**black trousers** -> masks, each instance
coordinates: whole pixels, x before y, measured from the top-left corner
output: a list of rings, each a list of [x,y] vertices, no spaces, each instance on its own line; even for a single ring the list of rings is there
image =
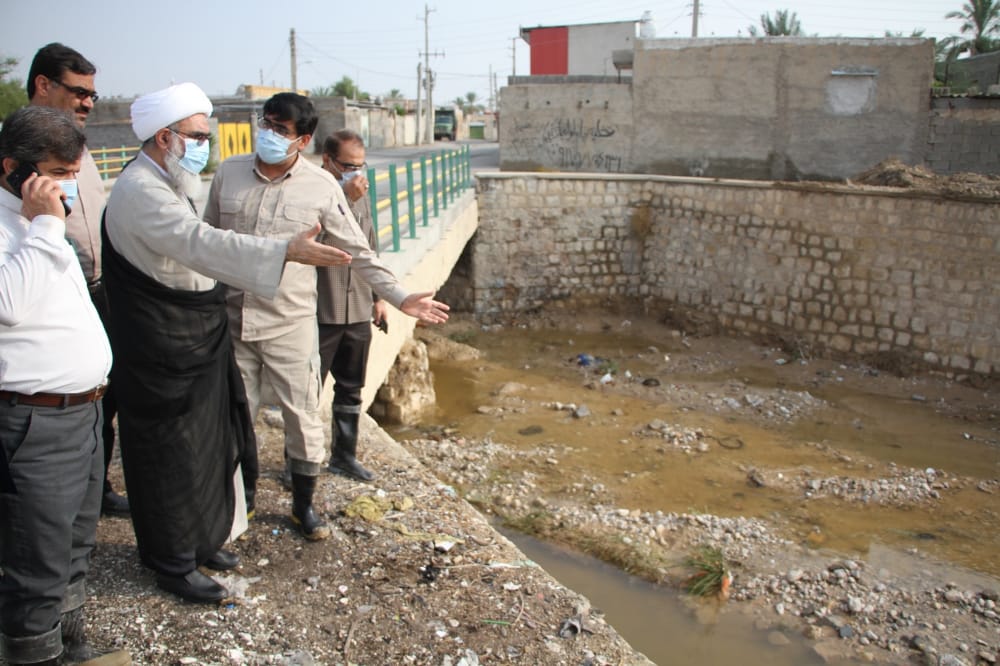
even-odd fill
[[[372,336],[372,326],[369,320],[352,324],[319,324],[319,346],[322,378],[325,380],[327,372],[331,373],[335,381],[333,405],[333,410],[337,411],[338,406],[351,408],[343,411],[357,412],[361,403],[361,392],[365,383],[366,369]]]
[[[113,454],[115,438],[114,419],[117,412],[117,400],[113,385],[109,382],[107,389],[102,399],[103,415],[104,419],[102,433],[104,465],[105,469],[103,487],[105,492],[113,490],[107,475]],[[109,308],[103,282],[99,281],[89,286],[90,295],[93,303],[106,329]]]
[[[68,586],[81,591],[94,544],[101,499],[104,470],[101,439],[102,417],[100,402],[65,408],[15,405],[0,401],[0,569],[0,625],[5,641],[10,638],[40,637],[58,626],[62,612],[79,606],[83,597],[70,604],[66,598]],[[56,639],[53,657],[59,654],[61,643]]]

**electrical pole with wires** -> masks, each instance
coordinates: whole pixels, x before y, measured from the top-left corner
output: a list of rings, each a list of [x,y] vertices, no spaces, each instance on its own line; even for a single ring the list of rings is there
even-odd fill
[[[429,60],[430,56],[439,57],[443,57],[445,52],[430,52],[429,43],[429,15],[431,11],[437,11],[431,9],[425,4],[424,22],[425,34],[425,45],[424,50],[420,55],[424,57],[424,77],[425,77],[427,108],[426,139],[428,143],[433,143],[434,137],[433,133],[434,121],[433,91],[434,79],[434,74],[430,67]]]
[[[698,37],[698,23],[700,11],[699,0],[693,0],[692,27],[692,37],[694,38]]]

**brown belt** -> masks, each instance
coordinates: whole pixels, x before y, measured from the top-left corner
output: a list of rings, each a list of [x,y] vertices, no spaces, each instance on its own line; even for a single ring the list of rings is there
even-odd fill
[[[106,385],[101,385],[87,392],[71,394],[43,393],[27,394],[0,390],[0,401],[7,401],[12,407],[19,404],[31,406],[56,407],[69,407],[97,401],[103,396],[106,390]]]

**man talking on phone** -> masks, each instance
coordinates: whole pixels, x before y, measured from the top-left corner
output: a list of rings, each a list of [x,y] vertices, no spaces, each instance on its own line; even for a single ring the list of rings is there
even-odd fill
[[[83,128],[99,97],[95,89],[96,67],[76,50],[59,43],[51,43],[38,50],[31,64],[27,81],[27,89],[30,105],[48,107],[68,112],[79,127]],[[100,226],[106,197],[104,185],[95,162],[89,151],[84,147],[76,183],[78,194],[66,218],[66,234],[77,255],[92,299],[103,321],[107,315],[107,305],[102,278]],[[127,498],[115,492],[108,478],[107,469],[111,462],[115,438],[113,420],[117,410],[117,403],[114,390],[110,386],[102,399],[105,423],[102,434],[105,466],[101,509],[104,514],[129,515],[129,507]]]
[[[93,549],[102,493],[103,467],[101,399],[112,361],[108,340],[91,300],[77,256],[66,241],[65,204],[71,204],[86,137],[66,113],[51,108],[28,106],[6,117],[0,136],[0,408],[0,641],[8,664],[131,664],[127,652],[101,655],[85,640],[83,610],[90,553]]]

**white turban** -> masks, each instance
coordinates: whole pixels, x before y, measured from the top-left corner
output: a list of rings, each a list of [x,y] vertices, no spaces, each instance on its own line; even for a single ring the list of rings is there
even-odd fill
[[[131,105],[132,128],[140,141],[146,141],[158,131],[190,116],[200,113],[211,115],[213,107],[209,98],[196,84],[188,82],[172,86],[162,90],[138,97]]]

